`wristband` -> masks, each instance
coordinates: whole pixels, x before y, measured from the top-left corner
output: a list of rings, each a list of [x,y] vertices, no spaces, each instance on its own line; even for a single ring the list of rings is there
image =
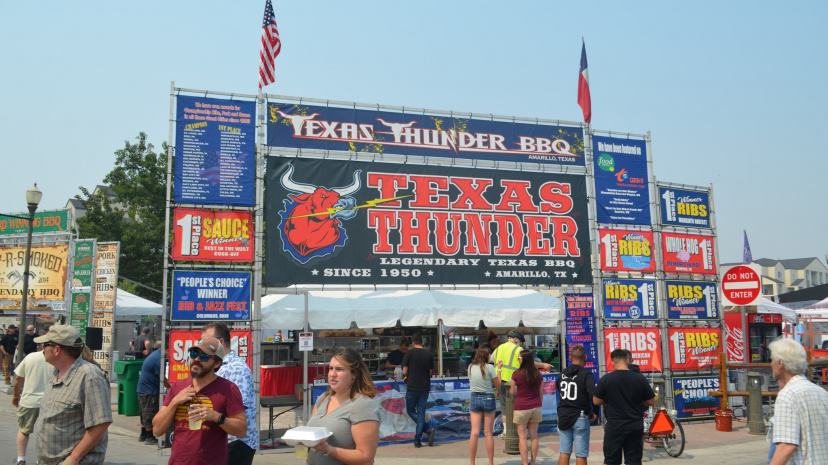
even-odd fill
[[[329,444],[328,443],[329,447],[328,450],[323,454],[329,457],[332,452],[334,448],[334,446],[332,446]]]

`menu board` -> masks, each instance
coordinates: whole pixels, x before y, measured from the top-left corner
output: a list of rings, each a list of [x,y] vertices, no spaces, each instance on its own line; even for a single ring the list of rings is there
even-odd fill
[[[592,294],[565,294],[566,339],[568,364],[571,364],[571,350],[574,345],[582,345],[586,351],[587,360],[585,367],[591,371],[597,381],[599,377],[599,363],[596,324],[595,319],[594,298]]]

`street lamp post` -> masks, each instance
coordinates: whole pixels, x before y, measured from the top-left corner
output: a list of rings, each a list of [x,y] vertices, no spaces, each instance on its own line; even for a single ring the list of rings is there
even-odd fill
[[[33,228],[33,222],[38,205],[42,197],[42,193],[36,185],[26,191],[26,200],[29,212],[28,231],[26,250],[24,262],[23,288],[22,292],[21,305],[18,346],[15,359],[15,366],[19,365],[23,358],[24,354],[24,350],[27,306],[30,263]]]

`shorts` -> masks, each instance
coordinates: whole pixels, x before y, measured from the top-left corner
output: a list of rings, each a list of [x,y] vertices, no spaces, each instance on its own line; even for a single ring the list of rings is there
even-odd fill
[[[529,423],[540,423],[542,419],[542,408],[540,407],[526,410],[515,410],[513,414],[513,423],[517,425],[526,425]]]
[[[159,410],[159,395],[143,394],[138,393],[140,419],[142,426],[152,425],[152,420]]]
[[[494,393],[483,393],[471,392],[470,412],[479,413],[493,413],[496,409],[496,403]]]
[[[18,426],[21,433],[28,435],[32,434],[36,421],[39,415],[39,408],[30,408],[20,407],[18,410]]]
[[[590,425],[589,418],[582,413],[572,428],[567,430],[559,429],[560,449],[560,454],[572,454],[574,444],[575,456],[585,458],[589,456]]]
[[[643,429],[639,429],[628,431],[614,431],[610,429],[605,429],[603,448],[605,465],[622,465],[622,449],[623,451],[623,463],[629,465],[640,465],[642,460],[643,452]]]

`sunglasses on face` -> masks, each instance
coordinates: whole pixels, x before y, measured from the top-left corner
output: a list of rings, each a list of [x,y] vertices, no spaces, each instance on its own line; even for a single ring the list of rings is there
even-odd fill
[[[41,345],[45,348],[46,347],[54,346],[58,346],[59,345],[52,342],[45,342]]]
[[[200,360],[202,362],[206,362],[208,361],[213,357],[209,355],[204,353],[200,353],[195,351],[191,351],[189,354],[190,358],[195,360],[196,359]]]

